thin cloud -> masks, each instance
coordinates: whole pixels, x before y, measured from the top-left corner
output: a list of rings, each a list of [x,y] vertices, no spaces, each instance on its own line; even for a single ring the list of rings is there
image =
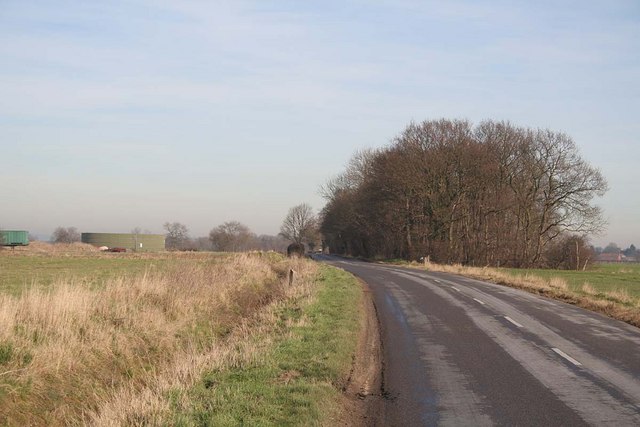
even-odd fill
[[[329,1],[321,3],[292,1],[162,2],[147,0],[107,2],[4,2],[0,14],[0,141],[5,153],[33,170],[27,191],[40,193],[45,208],[54,206],[57,195],[68,201],[69,193],[57,194],[74,179],[103,190],[111,197],[131,200],[126,190],[108,192],[108,184],[118,172],[123,182],[135,182],[135,192],[148,194],[148,206],[162,207],[171,193],[187,187],[184,204],[204,196],[191,228],[204,233],[219,220],[243,213],[245,196],[269,203],[269,193],[281,212],[305,199],[321,203],[316,191],[321,182],[338,169],[356,148],[384,145],[410,121],[438,117],[461,117],[476,121],[486,118],[508,119],[523,125],[549,127],[571,133],[594,163],[603,162],[614,184],[625,169],[634,170],[628,159],[638,131],[634,114],[640,107],[640,87],[636,84],[640,71],[640,9],[635,1],[560,3],[556,2],[398,1]],[[277,230],[281,218],[272,215],[254,219],[262,231]],[[88,205],[102,207],[90,192],[73,185],[73,193]],[[613,188],[605,203],[613,211],[628,194]],[[173,218],[189,223],[189,209],[171,211]],[[119,220],[124,231],[141,223],[127,223],[124,215]],[[97,213],[95,223],[112,220]],[[131,206],[126,212],[143,216]],[[300,177],[293,186],[291,175]]]

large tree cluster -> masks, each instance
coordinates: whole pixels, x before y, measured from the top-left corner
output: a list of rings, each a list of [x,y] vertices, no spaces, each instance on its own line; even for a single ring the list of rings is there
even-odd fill
[[[399,257],[411,259],[427,256],[436,261],[486,265],[532,266],[545,264],[547,252],[558,241],[570,235],[585,235],[599,230],[603,225],[601,211],[592,204],[594,197],[603,195],[608,186],[601,173],[582,159],[573,140],[564,133],[519,127],[503,122],[486,121],[475,126],[468,121],[443,120],[410,124],[387,148],[356,153],[343,173],[326,184],[323,192],[328,202],[322,213],[321,229],[325,242],[333,252],[370,257]]]

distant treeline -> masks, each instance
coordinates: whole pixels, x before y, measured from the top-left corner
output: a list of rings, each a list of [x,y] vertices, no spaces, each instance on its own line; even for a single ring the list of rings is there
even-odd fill
[[[593,197],[603,195],[607,189],[606,181],[598,170],[582,159],[573,140],[565,134],[548,130],[523,128],[504,122],[485,121],[476,126],[465,120],[440,120],[411,124],[386,148],[356,153],[343,173],[326,184],[322,191],[328,202],[322,213],[321,229],[326,244],[332,252],[357,256],[414,259],[429,255],[432,261],[484,265],[539,266],[553,264],[552,256],[574,236],[580,236],[581,246],[585,236],[602,228],[603,222],[600,209],[592,204]]]

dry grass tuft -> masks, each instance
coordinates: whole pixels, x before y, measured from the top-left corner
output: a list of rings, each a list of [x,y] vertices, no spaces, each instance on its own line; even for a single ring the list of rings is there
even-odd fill
[[[189,388],[204,370],[222,366],[236,366],[261,355],[259,349],[250,337],[278,321],[271,311],[288,298],[304,298],[308,295],[316,267],[306,260],[289,261],[266,256],[240,254],[228,257],[193,258],[199,262],[182,263],[166,272],[149,271],[136,277],[121,277],[110,281],[101,289],[90,289],[72,281],[58,284],[48,291],[34,288],[17,297],[0,295],[0,423],[14,425],[64,425],[69,424],[122,425],[161,424],[169,408],[167,396],[170,390]],[[290,267],[296,270],[295,286],[289,287],[286,275]]]
[[[594,296],[598,294],[599,292],[590,284],[586,282],[582,285],[581,289],[583,293]]]
[[[627,290],[623,289],[615,289],[615,290],[607,292],[605,294],[607,297],[624,304],[631,304],[635,301],[634,300],[629,294]]]
[[[555,277],[553,277],[549,279],[549,285],[550,287],[566,291],[570,290],[569,289],[569,287],[566,281],[563,279]]]

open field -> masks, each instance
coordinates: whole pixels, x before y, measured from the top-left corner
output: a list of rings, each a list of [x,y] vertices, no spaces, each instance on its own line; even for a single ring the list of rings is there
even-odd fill
[[[10,293],[16,295],[20,293],[25,289],[32,286],[43,288],[51,287],[54,283],[64,281],[65,278],[73,277],[73,281],[85,283],[90,286],[96,286],[103,285],[107,280],[120,276],[141,273],[148,269],[153,269],[166,264],[166,259],[138,259],[115,254],[105,254],[101,256],[79,256],[66,258],[37,255],[26,257],[8,257],[0,255],[0,293]]]
[[[41,242],[33,242],[27,247],[19,247],[14,250],[8,249],[0,250],[0,293],[8,293],[16,295],[31,287],[48,288],[57,283],[63,282],[68,278],[72,278],[75,283],[91,287],[102,286],[107,280],[122,276],[130,276],[148,271],[160,270],[182,263],[190,263],[196,260],[205,260],[225,255],[218,253],[180,253],[176,252],[146,253],[103,253],[88,245],[80,244],[59,244],[53,245]]]
[[[247,422],[263,425],[300,424],[324,424],[335,418],[342,385],[349,374],[358,328],[358,302],[361,290],[352,277],[306,260],[290,260],[273,253],[221,255],[201,253],[127,254],[77,253],[71,254],[15,253],[0,253],[0,368],[0,425],[140,425],[195,424],[238,425]],[[288,285],[289,268],[296,270],[293,286]]]
[[[631,296],[635,298],[640,298],[640,263],[627,263],[625,264],[595,264],[591,269],[584,271],[554,270],[542,269],[503,269],[511,274],[518,276],[524,276],[528,275],[535,276],[547,279],[554,277],[560,278],[566,281],[570,288],[578,292],[586,282],[599,292],[603,293],[621,290],[625,291]]]

